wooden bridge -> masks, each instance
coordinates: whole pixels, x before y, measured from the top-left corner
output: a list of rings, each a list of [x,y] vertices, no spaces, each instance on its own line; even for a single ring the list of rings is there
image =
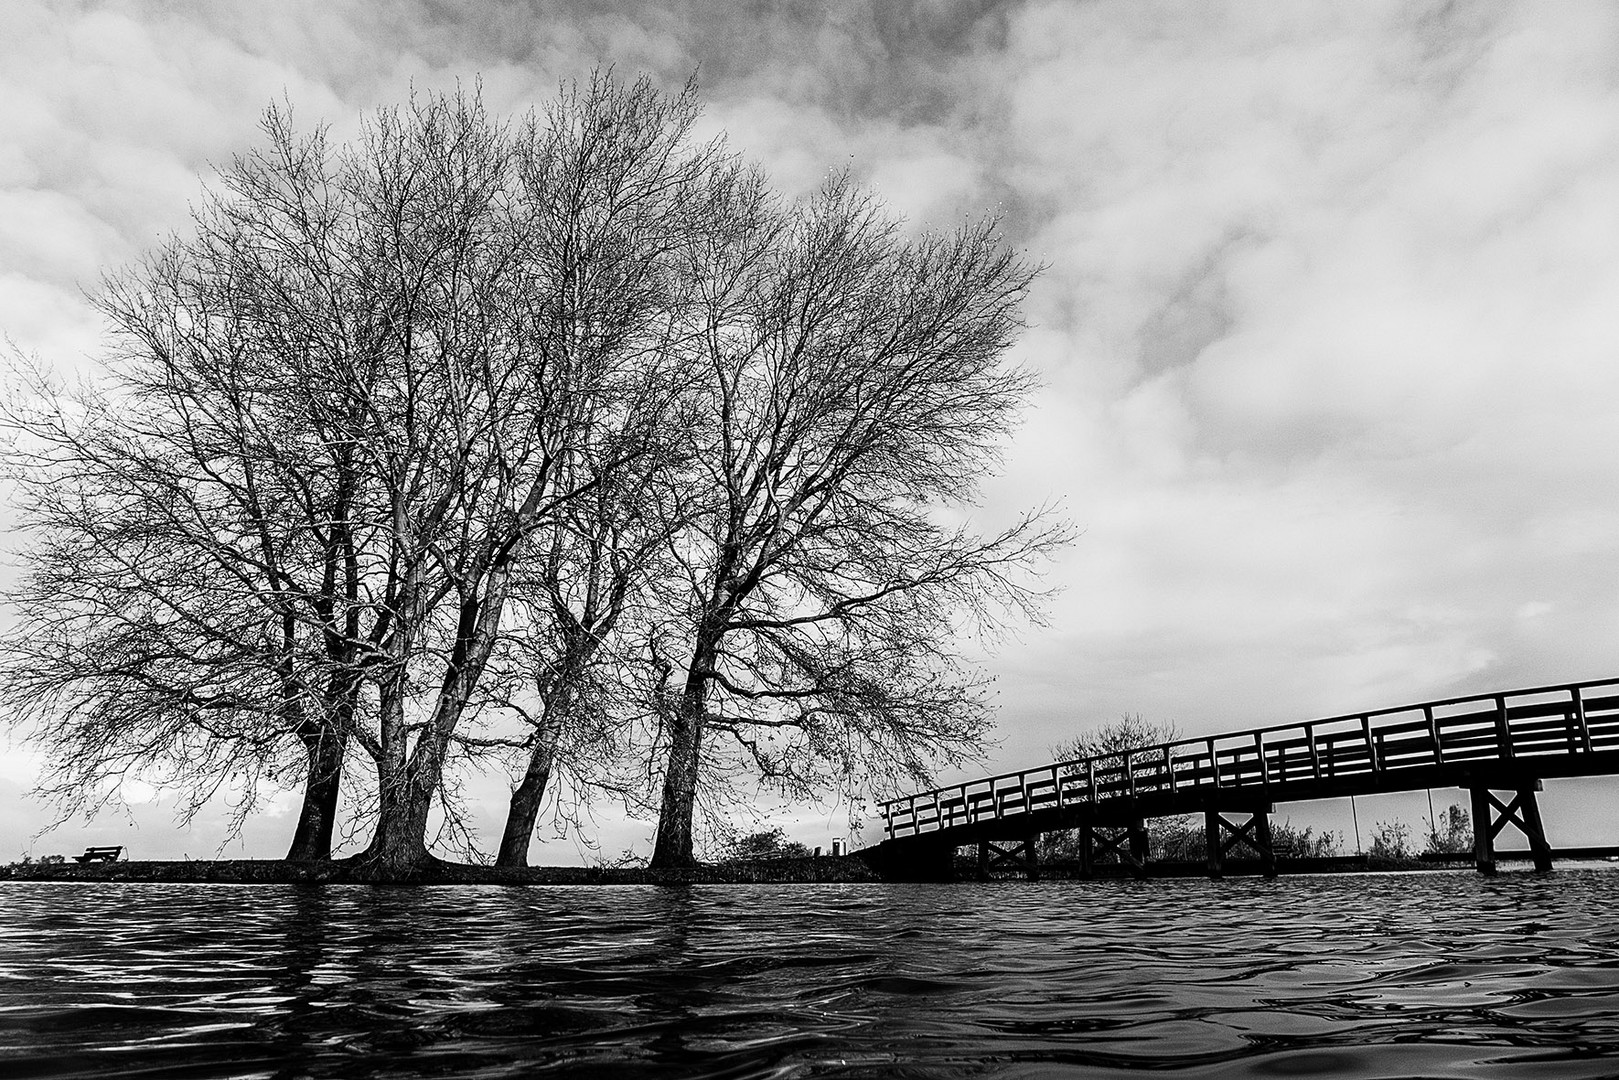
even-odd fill
[[[884,839],[863,854],[886,875],[904,879],[949,879],[958,847],[976,844],[980,875],[1004,865],[1038,876],[1037,839],[1052,830],[1078,830],[1080,873],[1093,873],[1098,859],[1113,852],[1133,873],[1146,874],[1148,855],[1147,818],[1200,813],[1204,819],[1209,875],[1219,878],[1238,844],[1256,852],[1262,873],[1277,872],[1269,820],[1274,804],[1454,786],[1471,792],[1475,865],[1484,874],[1496,870],[1495,838],[1509,822],[1525,834],[1537,871],[1550,871],[1552,860],[1536,797],[1546,778],[1619,774],[1619,678],[1461,697],[1149,746],[1110,755],[1060,762],[902,797],[882,804]]]

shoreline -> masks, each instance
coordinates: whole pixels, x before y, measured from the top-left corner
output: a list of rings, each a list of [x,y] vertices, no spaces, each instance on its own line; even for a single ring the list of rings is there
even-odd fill
[[[858,853],[696,865],[688,868],[654,870],[643,867],[540,866],[513,868],[439,861],[409,874],[387,876],[347,858],[319,864],[278,860],[133,860],[93,863],[16,863],[0,866],[1,881],[427,886],[451,885],[545,886],[880,883],[898,880],[881,875]],[[1278,860],[1278,872],[1286,876],[1472,870],[1468,855],[1441,859],[1375,860],[1362,856]],[[1147,880],[1206,877],[1207,864],[1198,862],[1150,862]],[[1041,881],[1085,880],[1074,863],[1050,863],[1041,867]],[[1226,878],[1262,877],[1261,864],[1253,860],[1235,860],[1225,865]],[[1135,877],[1124,865],[1095,866],[1090,880],[1121,880]],[[1607,849],[1567,849],[1560,860],[1598,862],[1588,853]],[[956,883],[975,882],[974,867],[964,860],[957,865]],[[1528,862],[1530,852],[1498,852],[1498,862]],[[997,875],[995,881],[1025,880]]]
[[[0,867],[0,881],[40,881],[170,883],[372,885],[655,885],[878,882],[883,879],[861,859],[850,855],[774,859],[657,870],[640,867],[541,866],[510,868],[440,861],[409,874],[385,876],[345,859],[316,864],[280,860],[202,860],[168,861],[129,860],[94,863],[15,863]]]

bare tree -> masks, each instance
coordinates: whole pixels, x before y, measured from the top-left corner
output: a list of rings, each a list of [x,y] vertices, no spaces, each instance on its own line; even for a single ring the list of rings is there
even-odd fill
[[[1125,713],[1118,720],[1100,724],[1053,745],[1048,749],[1057,762],[1088,762],[1096,774],[1121,773],[1127,768],[1126,754],[1175,741],[1180,737],[1174,722],[1149,721],[1141,713]],[[1189,817],[1153,818],[1147,825],[1151,849],[1156,852],[1173,852],[1181,857],[1203,843],[1202,823]],[[1047,831],[1040,839],[1040,859],[1047,861],[1080,857],[1081,834],[1077,829]],[[1087,770],[1076,765],[1064,771],[1066,775],[1081,775]],[[1103,859],[1118,861],[1118,853],[1111,853]]]
[[[732,158],[720,142],[686,146],[698,106],[691,84],[677,97],[661,97],[643,81],[626,90],[599,76],[587,89],[564,95],[527,142],[528,181],[539,221],[536,231],[556,285],[550,349],[610,366],[622,375],[615,397],[595,402],[595,415],[575,424],[570,452],[556,465],[555,482],[567,492],[518,570],[523,631],[507,634],[532,681],[529,752],[513,792],[498,859],[501,865],[522,865],[552,772],[568,770],[574,792],[588,792],[620,754],[623,742],[614,736],[633,698],[630,646],[609,646],[624,617],[659,601],[650,594],[670,537],[685,519],[683,482],[690,478],[688,431],[699,422],[693,344],[705,332],[706,253],[728,246],[761,215],[766,197],[761,175]]]
[[[299,138],[283,110],[267,113],[268,146],[225,169],[222,193],[197,212],[195,234],[107,288],[101,304],[125,343],[105,392],[79,411],[16,412],[16,464],[37,536],[31,582],[11,598],[23,615],[10,645],[8,691],[34,718],[59,764],[66,799],[90,798],[115,777],[168,764],[199,801],[232,774],[254,791],[258,777],[298,775],[308,788],[293,855],[328,854],[342,764],[355,744],[376,763],[376,830],[365,857],[388,873],[428,859],[426,832],[465,718],[488,704],[479,682],[514,620],[508,608],[523,560],[578,523],[571,505],[609,487],[621,468],[655,466],[653,435],[675,422],[689,383],[672,366],[685,358],[695,250],[719,242],[718,215],[751,181],[718,143],[691,145],[695,90],[668,95],[600,73],[515,129],[489,118],[476,97],[429,95],[370,119],[358,144],[334,152],[321,134]]]
[[[530,729],[519,781],[513,789],[497,862],[501,866],[526,866],[527,851],[554,772],[566,771],[574,797],[587,797],[597,785],[622,790],[622,783],[606,779],[628,750],[621,736],[637,708],[631,671],[638,663],[634,633],[620,633],[626,621],[642,626],[662,553],[680,515],[673,480],[680,475],[661,452],[648,455],[570,506],[564,520],[548,537],[548,549],[526,560],[519,591],[527,617],[507,635],[514,646],[509,660],[528,678],[527,707],[514,699],[507,704],[522,714]],[[557,796],[557,822],[562,829],[578,823]]]
[[[327,393],[362,333],[365,308],[342,252],[348,223],[333,204],[324,137],[294,138],[284,112],[267,112],[268,149],[233,162],[221,179],[234,198],[215,197],[197,209],[194,237],[173,241],[133,270],[109,281],[97,300],[119,343],[98,386],[65,395],[41,377],[5,419],[12,435],[8,465],[22,494],[21,517],[36,541],[23,555],[28,573],[8,598],[19,618],[4,652],[4,692],[16,715],[31,719],[52,767],[45,789],[67,807],[91,809],[123,776],[146,773],[182,793],[182,812],[193,812],[230,776],[242,782],[241,814],[252,806],[260,777],[303,782],[306,790],[290,857],[327,858],[348,736],[361,706],[360,633],[367,606],[365,552],[375,533],[359,509],[363,483],[355,446],[332,433],[343,402]]]
[[[1140,713],[1122,715],[1119,720],[1102,724],[1051,746],[1050,752],[1056,761],[1074,761],[1088,759],[1114,759],[1129,751],[1142,749],[1176,741],[1180,737],[1175,723],[1149,721]]]
[[[381,692],[381,802],[378,831],[367,856],[391,869],[426,859],[425,828],[462,717],[480,704],[480,682],[510,622],[509,605],[528,558],[541,558],[558,530],[570,529],[570,509],[658,452],[657,433],[678,420],[688,381],[674,368],[690,330],[686,296],[694,287],[692,251],[720,241],[732,190],[746,190],[746,174],[717,144],[688,145],[697,110],[693,88],[670,98],[643,81],[626,87],[599,73],[587,86],[565,91],[547,115],[526,125],[504,155],[481,148],[477,117],[437,126],[418,112],[409,124],[384,118],[372,134],[376,169],[363,188],[383,211],[372,216],[402,224],[376,234],[376,262],[398,284],[407,346],[393,351],[397,397],[372,405],[367,436],[390,449],[377,457],[398,528],[399,619]],[[475,176],[449,206],[420,206],[391,182],[395,176],[435,176],[429,190],[449,190]],[[427,677],[438,685],[419,722],[408,717],[409,686]],[[570,695],[583,658],[561,656],[553,704]],[[418,636],[442,598],[447,632],[438,650]],[[481,268],[468,276],[456,270],[465,257]]]
[[[695,494],[701,509],[671,546],[684,580],[656,646],[666,685],[659,697],[666,752],[653,866],[684,865],[693,860],[693,818],[705,774],[719,780],[729,762],[785,793],[801,795],[832,785],[885,785],[926,776],[930,761],[952,760],[979,747],[988,721],[977,678],[957,662],[950,636],[965,623],[988,627],[1005,608],[1033,615],[1035,596],[1024,576],[1030,565],[1067,536],[1037,513],[988,538],[937,522],[939,508],[968,500],[1032,385],[1029,375],[1002,363],[1032,271],[1002,246],[991,221],[907,242],[897,222],[843,175],[798,207],[760,217],[753,228],[710,257],[707,329],[700,342],[710,423],[694,431]]]

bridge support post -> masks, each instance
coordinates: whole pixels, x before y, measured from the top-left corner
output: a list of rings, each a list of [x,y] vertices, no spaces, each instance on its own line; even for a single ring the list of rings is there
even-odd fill
[[[1148,836],[1143,818],[1136,818],[1123,827],[1109,826],[1102,828],[1087,824],[1080,827],[1082,873],[1087,877],[1094,875],[1098,859],[1113,853],[1135,878],[1147,877],[1146,864],[1149,852]]]
[[[1247,822],[1237,825],[1225,817],[1219,809],[1211,807],[1205,810],[1205,837],[1208,855],[1208,871],[1211,879],[1218,880],[1222,877],[1225,857],[1238,843],[1244,843],[1257,853],[1263,875],[1268,878],[1276,877],[1277,867],[1269,820],[1271,806],[1263,805],[1252,808]]]
[[[980,841],[977,854],[977,876],[979,881],[988,881],[994,869],[1004,864],[1009,864],[1025,873],[1030,880],[1039,880],[1039,868],[1037,846],[1037,836],[1032,835],[1010,847],[1003,847],[988,840]]]
[[[1552,870],[1551,849],[1546,839],[1536,793],[1543,788],[1542,782],[1537,779],[1520,781],[1510,802],[1504,804],[1488,787],[1477,787],[1470,789],[1474,831],[1474,851],[1476,868],[1481,874],[1490,875],[1496,872],[1494,839],[1509,823],[1515,825],[1529,842],[1536,872],[1547,873]]]
[[[1138,878],[1146,878],[1146,866],[1149,855],[1149,838],[1144,818],[1137,818],[1129,825],[1129,860],[1134,876]]]
[[[1482,875],[1494,875],[1496,871],[1493,843],[1494,833],[1491,827],[1491,798],[1488,789],[1474,788],[1469,791],[1474,831],[1474,853],[1476,870]]]
[[[1274,879],[1277,875],[1277,864],[1269,818],[1269,810],[1255,811],[1251,821],[1260,856],[1263,876]]]
[[[1536,780],[1533,785],[1519,789],[1516,801],[1521,811],[1520,826],[1530,844],[1536,873],[1550,873],[1553,867],[1550,846],[1545,837],[1544,826],[1538,806],[1536,791],[1543,785]]]

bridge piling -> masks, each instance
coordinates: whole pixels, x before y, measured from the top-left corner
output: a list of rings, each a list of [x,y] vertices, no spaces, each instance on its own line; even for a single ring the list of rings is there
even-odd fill
[[[1221,816],[1215,808],[1211,807],[1205,811],[1205,840],[1207,855],[1207,874],[1212,881],[1222,879],[1223,855],[1221,844]]]
[[[1113,853],[1135,878],[1147,877],[1147,862],[1149,855],[1149,841],[1144,817],[1137,817],[1124,826],[1098,826],[1087,821],[1079,826],[1080,852],[1080,874],[1085,878],[1094,877],[1099,859]]]
[[[1479,873],[1489,875],[1496,873],[1494,842],[1497,835],[1509,824],[1516,826],[1529,842],[1536,873],[1549,873],[1552,869],[1551,849],[1545,836],[1543,820],[1539,810],[1536,792],[1543,789],[1543,782],[1537,778],[1517,781],[1511,802],[1503,803],[1489,787],[1476,786],[1470,789],[1473,816],[1475,865]]]
[[[1250,822],[1254,828],[1254,837],[1257,842],[1256,846],[1260,855],[1263,877],[1274,879],[1277,875],[1277,864],[1270,823],[1270,807],[1254,812]]]
[[[1277,867],[1269,819],[1273,807],[1267,803],[1242,812],[1250,814],[1248,821],[1239,825],[1229,820],[1219,808],[1211,806],[1205,810],[1205,837],[1208,854],[1208,872],[1211,879],[1218,880],[1223,876],[1223,868],[1226,854],[1239,843],[1246,843],[1258,856],[1264,876],[1271,879],[1277,875]]]
[[[1536,873],[1550,873],[1553,867],[1550,846],[1545,836],[1543,821],[1538,806],[1536,791],[1544,785],[1537,780],[1530,786],[1519,789],[1517,801],[1521,811],[1519,827],[1530,842]]]
[[[1476,870],[1482,875],[1494,875],[1496,871],[1493,842],[1494,834],[1491,827],[1491,815],[1490,794],[1488,789],[1475,787],[1469,790],[1474,831],[1474,853]]]
[[[945,835],[930,833],[909,842],[896,841],[891,838],[863,852],[863,858],[887,880],[911,882],[948,882],[956,879],[954,867],[955,844]]]
[[[979,841],[977,852],[977,876],[979,881],[988,881],[994,869],[1004,864],[1008,864],[1021,871],[1032,881],[1039,880],[1040,872],[1038,856],[1037,835],[1031,835],[1012,846],[1005,847],[988,840]]]
[[[1128,830],[1129,860],[1135,878],[1145,878],[1147,874],[1146,866],[1149,855],[1149,836],[1144,818],[1138,817],[1131,822]]]

